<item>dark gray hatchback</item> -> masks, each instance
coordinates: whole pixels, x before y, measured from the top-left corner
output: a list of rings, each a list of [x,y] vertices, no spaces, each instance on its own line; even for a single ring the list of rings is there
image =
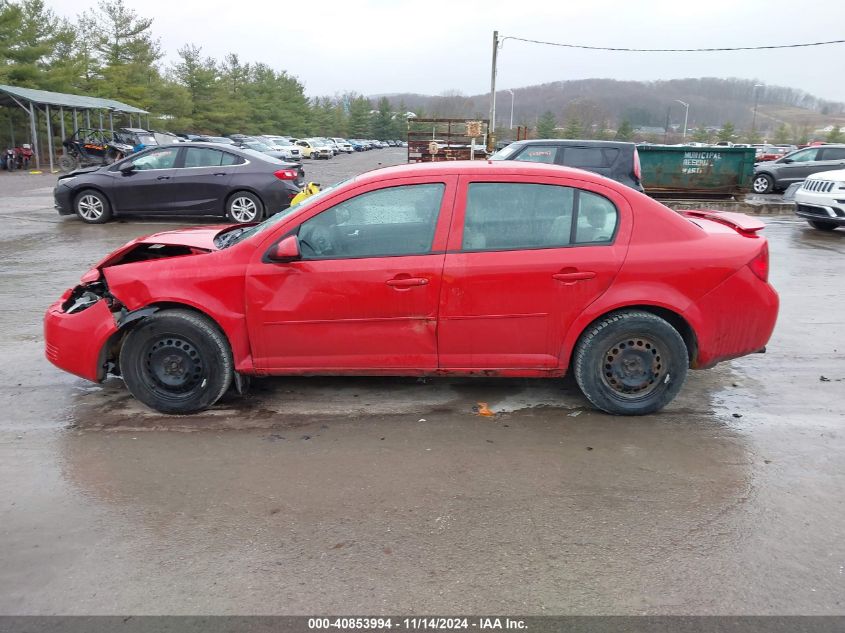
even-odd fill
[[[617,181],[642,192],[640,164],[638,152],[635,143],[609,141],[558,139],[539,139],[514,142],[495,153],[490,160],[513,160],[554,164],[587,170]]]

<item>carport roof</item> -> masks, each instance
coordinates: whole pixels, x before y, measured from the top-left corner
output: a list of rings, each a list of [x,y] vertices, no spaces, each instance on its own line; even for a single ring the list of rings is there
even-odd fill
[[[38,105],[46,105],[85,110],[99,109],[134,114],[149,114],[147,111],[115,100],[68,94],[4,85],[0,85],[0,105],[7,106],[17,105],[14,99],[28,101]]]

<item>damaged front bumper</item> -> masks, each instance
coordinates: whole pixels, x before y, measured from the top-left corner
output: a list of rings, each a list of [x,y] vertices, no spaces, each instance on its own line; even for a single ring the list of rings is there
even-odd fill
[[[104,379],[108,371],[106,354],[109,340],[118,330],[114,303],[105,296],[100,296],[90,289],[98,284],[85,284],[65,292],[61,299],[50,306],[46,312],[44,321],[45,353],[48,360],[61,369],[91,381],[100,382]]]

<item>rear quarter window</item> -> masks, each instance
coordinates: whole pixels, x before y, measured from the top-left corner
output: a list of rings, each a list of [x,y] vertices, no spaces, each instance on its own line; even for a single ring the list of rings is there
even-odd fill
[[[563,157],[563,164],[570,167],[589,169],[594,168],[607,168],[612,167],[619,155],[620,150],[616,148],[567,147]]]

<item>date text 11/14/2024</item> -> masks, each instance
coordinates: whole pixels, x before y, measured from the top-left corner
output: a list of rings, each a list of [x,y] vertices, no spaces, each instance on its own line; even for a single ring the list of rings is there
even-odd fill
[[[380,617],[317,617],[309,618],[307,626],[309,630],[444,630],[526,630],[525,620],[499,617],[478,617],[474,618],[458,617],[410,617],[402,618]]]

